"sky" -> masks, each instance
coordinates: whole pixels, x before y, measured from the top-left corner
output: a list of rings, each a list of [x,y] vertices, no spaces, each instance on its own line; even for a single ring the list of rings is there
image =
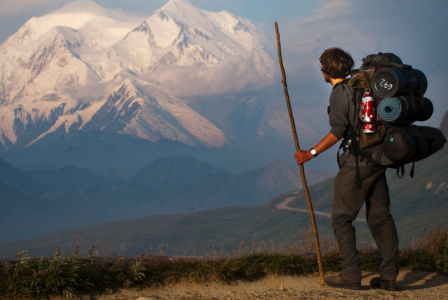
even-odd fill
[[[263,23],[268,24],[273,23],[275,18],[289,23],[303,17],[309,16],[320,4],[316,1],[308,1],[290,0],[282,1],[256,0],[193,0],[188,1],[199,8],[214,12],[226,10],[236,15],[250,20],[255,24]],[[74,0],[0,0],[0,5],[2,9],[0,11],[0,43],[15,32],[30,18],[34,16],[40,16],[55,10]],[[96,0],[97,3],[104,7],[111,8],[121,8],[136,11],[141,11],[150,14],[163,6],[168,0]]]
[[[352,54],[358,68],[361,63],[361,59],[370,53],[385,52],[392,52],[400,56],[404,63],[409,64],[425,73],[428,79],[429,85],[426,97],[433,101],[435,108],[434,116],[425,124],[437,127],[448,108],[448,101],[445,100],[448,93],[448,63],[445,58],[448,51],[448,0],[379,0],[375,1],[357,0],[323,0],[319,1],[303,0],[189,0],[196,7],[211,11],[227,10],[235,15],[248,19],[257,26],[263,44],[278,65],[274,21],[279,22],[284,60],[295,119],[307,124],[323,136],[329,129],[328,120],[326,112],[331,86],[324,82],[318,67],[320,54],[328,47],[341,47]],[[0,43],[19,29],[30,17],[42,15],[57,9],[71,1],[65,0],[0,0]],[[110,8],[119,8],[144,12],[150,14],[165,4],[168,0],[94,0],[100,5]],[[273,101],[271,108],[282,113],[287,118],[279,71],[275,83],[270,88],[280,99]],[[312,147],[317,139],[306,142],[304,147]]]

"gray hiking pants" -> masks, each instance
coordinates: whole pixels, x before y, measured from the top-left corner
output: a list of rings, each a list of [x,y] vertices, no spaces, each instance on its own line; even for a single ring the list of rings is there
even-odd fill
[[[390,203],[389,193],[385,173],[385,168],[373,165],[359,167],[362,180],[362,186],[360,190],[356,186],[356,167],[352,164],[343,164],[335,179],[334,186],[334,196],[332,212],[332,226],[339,248],[343,260],[342,267],[342,274],[348,278],[357,279],[361,279],[361,265],[357,248],[356,243],[355,229],[352,223],[356,218],[364,202],[366,203],[366,217],[368,226],[376,243],[382,258],[382,262],[380,266],[380,276],[382,280],[395,280],[398,274],[397,256],[398,254],[398,238],[395,223],[390,213],[389,207]]]

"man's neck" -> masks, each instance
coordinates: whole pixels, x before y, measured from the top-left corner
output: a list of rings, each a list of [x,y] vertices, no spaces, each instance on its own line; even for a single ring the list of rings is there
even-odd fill
[[[333,88],[337,83],[344,81],[343,80],[345,79],[339,78],[335,78],[337,79],[331,78],[330,79],[331,82],[330,83]]]

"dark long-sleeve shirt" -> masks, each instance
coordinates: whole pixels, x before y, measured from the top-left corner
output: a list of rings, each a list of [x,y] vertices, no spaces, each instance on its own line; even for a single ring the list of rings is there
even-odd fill
[[[331,128],[330,132],[339,139],[339,140],[343,138],[345,132],[350,124],[354,125],[355,119],[355,107],[351,107],[351,100],[353,96],[353,88],[343,83],[337,83],[334,87],[332,92],[330,96],[329,117],[329,121]]]

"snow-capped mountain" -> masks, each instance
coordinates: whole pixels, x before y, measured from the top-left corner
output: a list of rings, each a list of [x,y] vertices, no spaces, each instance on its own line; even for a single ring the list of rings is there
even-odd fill
[[[142,24],[131,32],[121,41],[113,47],[116,55],[125,59],[127,63],[126,67],[136,73],[143,73],[151,71],[161,64],[183,66],[189,66],[200,63],[210,68],[229,56],[249,56],[259,44],[255,26],[248,21],[234,16],[227,12],[214,13],[198,9],[185,0],[172,0],[145,20]],[[270,71],[267,66],[261,65],[254,66],[261,72]]]
[[[215,13],[198,9],[185,0],[171,0],[163,7],[150,16],[120,9],[106,9],[90,0],[77,0],[45,16],[31,19],[0,46],[0,141],[6,149],[18,148],[31,144],[50,133],[92,129],[113,131],[154,141],[165,138],[191,145],[205,145],[209,147],[222,147],[228,140],[225,133],[178,98],[184,95],[203,95],[237,91],[249,87],[256,88],[272,82],[273,60],[262,48],[255,26],[250,21],[237,17],[226,11]]]
[[[86,130],[91,129],[113,131],[140,137],[150,140],[158,140],[162,138],[178,141],[191,145],[199,144],[203,144],[210,147],[222,147],[227,141],[225,134],[217,128],[208,120],[182,102],[175,98],[168,95],[153,87],[154,91],[149,91],[143,92],[133,85],[128,78],[122,85],[113,90],[107,101],[83,127]],[[175,117],[176,123],[169,119]]]

